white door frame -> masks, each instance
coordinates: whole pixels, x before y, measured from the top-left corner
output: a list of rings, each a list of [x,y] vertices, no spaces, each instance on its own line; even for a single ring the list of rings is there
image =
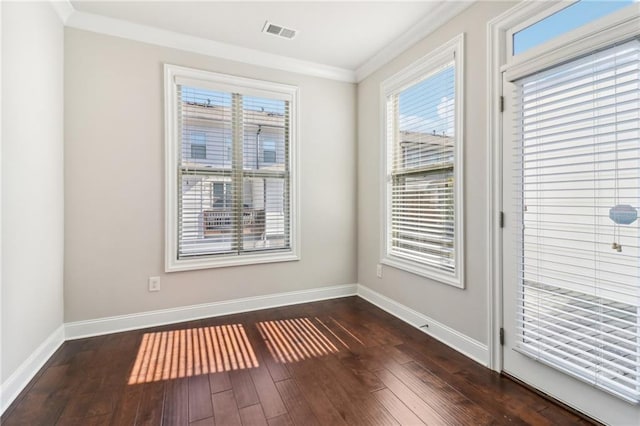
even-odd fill
[[[487,143],[487,172],[489,213],[487,217],[487,251],[489,258],[489,264],[487,270],[487,281],[488,285],[487,298],[488,314],[487,323],[488,327],[487,336],[488,357],[487,364],[490,369],[498,372],[502,371],[502,352],[500,338],[500,330],[503,324],[502,293],[502,234],[501,230],[502,192],[502,115],[501,111],[502,95],[502,68],[507,62],[507,34],[513,27],[532,15],[538,13],[549,5],[537,3],[522,2],[487,23]]]
[[[495,371],[502,371],[502,348],[500,340],[500,329],[503,325],[502,262],[502,234],[501,229],[502,193],[502,130],[503,120],[501,109],[503,72],[513,77],[521,77],[534,69],[539,69],[541,64],[550,66],[557,63],[561,59],[567,59],[567,50],[574,58],[610,44],[616,40],[623,40],[637,33],[640,23],[640,4],[635,2],[636,13],[629,13],[629,7],[589,24],[583,26],[520,55],[516,58],[509,54],[513,29],[528,25],[568,5],[574,1],[554,2],[523,1],[487,23],[487,169],[489,214],[487,221],[487,252],[489,256],[489,266],[487,272],[487,305],[488,367]]]

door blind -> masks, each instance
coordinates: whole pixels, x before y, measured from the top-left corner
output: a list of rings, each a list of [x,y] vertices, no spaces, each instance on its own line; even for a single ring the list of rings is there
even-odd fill
[[[455,122],[455,62],[449,62],[432,73],[426,78],[387,98],[387,126],[390,160],[390,211],[388,227],[389,254],[415,262],[434,270],[451,274],[455,273],[454,184]]]
[[[180,135],[178,214],[178,258],[182,259],[196,256],[229,255],[290,248],[289,114],[289,101],[242,95],[179,84],[177,88],[178,120]]]
[[[517,81],[516,140],[515,164],[518,184],[515,188],[519,221],[516,233],[520,250],[517,325],[517,349],[529,356],[629,401],[640,401],[640,347],[639,324],[640,296],[640,231],[637,210],[640,204],[640,42],[636,39],[544,71]]]

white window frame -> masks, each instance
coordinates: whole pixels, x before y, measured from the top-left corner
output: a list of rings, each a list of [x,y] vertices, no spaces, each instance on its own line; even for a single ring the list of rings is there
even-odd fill
[[[463,133],[464,89],[464,34],[460,34],[410,65],[382,82],[380,90],[380,113],[381,121],[380,138],[382,147],[381,176],[382,180],[381,199],[381,243],[380,263],[459,288],[465,288],[464,273],[464,249],[463,166],[463,153],[464,137]],[[391,213],[391,181],[389,177],[393,153],[391,144],[387,139],[387,98],[391,95],[396,94],[420,81],[438,67],[451,61],[453,57],[455,64],[454,78],[455,90],[455,127],[454,170],[454,248],[455,273],[449,274],[391,253],[391,242],[389,237]]]
[[[578,1],[578,0],[556,3],[535,2],[522,10],[522,14],[517,22],[505,29],[505,41],[507,45],[506,57],[500,71],[506,72],[507,79],[512,80],[532,73],[538,70],[556,65],[569,59],[567,55],[577,57],[608,46],[612,43],[631,37],[638,28],[638,18],[631,12],[639,6],[635,3],[556,37],[517,55],[513,55],[513,35],[523,29],[548,17]]]
[[[300,231],[299,156],[299,89],[295,86],[288,85],[189,68],[168,64],[164,64],[165,137],[165,271],[170,272],[300,260]],[[290,249],[235,255],[215,255],[184,259],[178,259],[178,174],[180,143],[178,120],[177,87],[176,78],[183,84],[186,82],[193,86],[228,92],[290,101],[290,140],[289,155],[290,191],[289,197],[290,209]]]
[[[532,73],[538,69],[555,65],[629,38],[640,27],[640,17],[638,13],[638,2],[545,42],[517,55],[513,55],[513,34],[541,20],[574,3],[579,0],[548,2],[522,1],[487,23],[487,163],[488,203],[490,210],[486,224],[488,236],[486,250],[489,256],[489,264],[486,280],[488,284],[487,298],[488,310],[487,324],[488,328],[488,345],[489,351],[488,366],[495,371],[502,371],[501,345],[499,335],[503,315],[502,306],[502,236],[501,232],[502,190],[502,134],[503,118],[501,113],[503,72],[508,79],[515,79]]]

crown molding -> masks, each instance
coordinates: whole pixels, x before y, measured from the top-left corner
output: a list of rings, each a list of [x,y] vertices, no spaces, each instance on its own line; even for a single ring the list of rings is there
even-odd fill
[[[430,34],[478,0],[470,0],[433,2],[430,11],[410,29],[354,70],[347,69],[293,58],[229,44],[145,25],[75,10],[70,0],[49,0],[52,6],[65,26],[88,31],[191,52],[264,67],[317,77],[352,83],[360,82],[416,43]]]
[[[430,34],[477,1],[478,0],[468,0],[463,1],[453,1],[433,2],[431,10],[408,31],[378,52],[355,70],[355,77],[357,82],[360,82],[370,75],[395,58],[407,49]]]
[[[355,82],[355,73],[351,70],[345,69],[264,52],[257,50],[197,37],[122,20],[84,12],[80,12],[76,10],[70,16],[65,25],[74,28],[176,49],[245,63],[280,70],[351,83]]]
[[[63,25],[66,25],[67,22],[72,13],[74,13],[75,9],[69,0],[49,0],[53,8],[58,15]]]

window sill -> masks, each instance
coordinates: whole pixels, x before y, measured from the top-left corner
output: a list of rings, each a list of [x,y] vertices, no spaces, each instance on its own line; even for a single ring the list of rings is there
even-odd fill
[[[451,274],[441,273],[433,269],[420,264],[416,262],[412,262],[389,255],[386,257],[382,258],[380,262],[382,264],[401,270],[445,284],[458,288],[464,289],[465,287],[461,272],[455,275]]]
[[[167,259],[165,268],[165,272],[173,272],[219,268],[224,267],[241,266],[270,263],[281,262],[296,261],[300,260],[300,255],[291,251],[282,251],[284,252],[255,254],[211,257],[202,257],[190,259]]]

